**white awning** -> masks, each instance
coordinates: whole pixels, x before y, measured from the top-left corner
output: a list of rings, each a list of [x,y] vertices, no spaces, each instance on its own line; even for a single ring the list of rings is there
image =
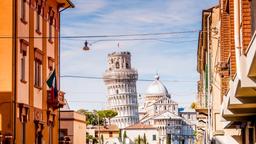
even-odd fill
[[[216,144],[239,144],[233,137],[229,136],[214,136],[213,139],[215,140]]]

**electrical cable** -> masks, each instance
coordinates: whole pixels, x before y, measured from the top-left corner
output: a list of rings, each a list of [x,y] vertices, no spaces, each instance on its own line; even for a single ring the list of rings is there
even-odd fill
[[[59,77],[64,78],[76,78],[80,79],[78,78],[83,79],[95,79],[100,80],[104,79],[103,77],[91,76],[86,76],[72,75],[62,75]],[[161,81],[168,82],[176,83],[185,82],[183,83],[189,82],[193,83],[197,81],[186,81],[172,80],[163,80]],[[139,79],[136,81],[147,81],[145,82],[151,81],[155,81],[152,79]],[[114,78],[113,78],[114,81],[116,79]],[[111,80],[112,80],[112,79],[108,79]]]
[[[169,32],[165,32],[149,33],[145,33],[129,34],[120,34],[114,35],[116,34],[110,35],[78,35],[68,36],[52,37],[51,38],[59,38],[63,39],[78,38],[104,38],[123,37],[140,36],[151,36],[168,35],[181,34],[196,33],[200,31],[198,30],[191,30],[189,31],[183,31]],[[34,39],[39,38],[49,38],[49,37],[42,36],[40,37],[21,36],[19,36],[15,38],[36,38]],[[0,36],[0,38],[13,38],[15,37],[9,36],[2,36],[4,35]]]
[[[132,38],[128,39],[104,39],[95,41],[89,44],[91,45],[98,42],[113,41],[140,41],[149,40],[153,40],[162,42],[171,43],[181,43],[188,42],[199,41],[196,39],[189,40],[179,41],[173,41],[165,40],[161,38]]]

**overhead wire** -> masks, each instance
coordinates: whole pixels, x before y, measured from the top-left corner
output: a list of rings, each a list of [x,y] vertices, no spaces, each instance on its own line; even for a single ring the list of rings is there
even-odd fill
[[[78,38],[107,38],[120,37],[143,36],[153,36],[168,35],[181,34],[196,33],[200,31],[198,30],[189,30],[187,31],[180,31],[168,32],[164,32],[148,33],[144,33],[128,34],[121,34],[105,35],[73,35],[67,36],[69,35],[64,36],[52,37],[51,38],[59,38],[63,39]],[[15,38],[36,38],[34,39],[39,38],[48,38],[50,37],[44,36],[32,36],[34,37],[28,36],[19,36]],[[13,36],[1,35],[0,34],[0,38],[14,38]]]
[[[103,39],[94,41],[89,44],[93,44],[99,42],[114,41],[144,41],[151,40],[163,42],[170,43],[181,43],[190,42],[197,41],[197,39],[188,40],[176,41],[165,40],[164,38],[130,38],[126,39]]]
[[[88,76],[72,75],[62,75],[59,77],[64,78],[71,78],[86,79],[94,79],[101,80],[106,78],[94,76]],[[176,80],[161,80],[165,82],[180,83],[180,82],[183,83],[191,83],[189,82],[193,83],[197,81],[186,81],[182,80],[184,81]],[[146,82],[153,81],[153,79],[139,79],[136,81],[142,81]],[[115,80],[115,78],[111,79],[111,78],[106,79],[108,80]]]

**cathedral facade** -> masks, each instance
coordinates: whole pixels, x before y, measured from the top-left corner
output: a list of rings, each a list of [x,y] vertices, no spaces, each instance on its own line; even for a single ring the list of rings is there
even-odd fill
[[[117,116],[111,119],[111,124],[117,125],[124,132],[126,130],[128,143],[133,144],[138,137],[143,133],[147,133],[147,138],[153,140],[149,143],[156,144],[166,144],[172,143],[177,144],[181,143],[188,144],[192,144],[194,139],[193,131],[193,124],[190,123],[190,121],[179,115],[178,107],[178,103],[172,100],[171,96],[168,91],[164,84],[160,80],[159,75],[156,75],[155,78],[147,88],[143,96],[144,100],[140,105],[138,104],[136,86],[136,81],[138,80],[138,76],[137,71],[131,68],[131,54],[128,52],[115,52],[108,55],[108,65],[107,69],[104,74],[104,81],[108,91],[108,108],[118,112]]]
[[[105,84],[106,84],[108,92],[108,108],[118,112],[117,116],[111,119],[111,123],[116,125],[121,129],[139,122],[138,107],[137,95],[136,86],[136,82],[138,78],[138,74],[136,70],[131,68],[131,56],[130,52],[114,52],[108,55],[108,67],[103,76]]]
[[[148,87],[144,95],[144,101],[142,105],[140,106],[139,111],[140,123],[148,126],[152,126],[157,129],[158,134],[158,137],[154,143],[157,144],[166,144],[171,143],[178,144],[180,143],[189,144],[193,143],[194,138],[193,135],[193,127],[191,123],[186,119],[180,116],[179,117],[178,107],[178,103],[172,100],[170,95],[167,89],[164,84],[160,81],[160,79],[159,75],[155,75],[155,79]]]

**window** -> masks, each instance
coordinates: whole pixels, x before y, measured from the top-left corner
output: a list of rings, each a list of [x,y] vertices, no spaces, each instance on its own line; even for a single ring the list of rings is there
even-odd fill
[[[116,62],[116,69],[119,69],[120,67],[119,62]]]
[[[49,26],[48,25],[49,29],[48,27],[49,32],[49,36],[48,41],[51,42],[52,42],[52,29],[54,18],[54,13],[51,7],[50,6],[48,15],[49,17],[49,24],[48,22]]]
[[[95,137],[98,138],[98,131],[95,132]]]
[[[37,0],[37,5],[36,18],[36,33],[37,31],[40,35],[40,17],[42,4],[42,0]]]
[[[64,137],[68,135],[68,130],[66,129],[60,129],[60,137]]]
[[[126,68],[128,69],[129,68],[129,64],[127,62],[126,64]]]
[[[41,84],[42,70],[42,54],[41,50],[40,50],[36,48],[35,49],[35,53],[34,68],[34,75],[35,87],[40,88],[41,88]]]
[[[24,122],[22,122],[22,126],[21,131],[22,137],[21,135],[22,141],[21,142],[22,144],[26,144],[26,123]]]
[[[227,0],[225,6],[225,12],[228,14],[230,14],[229,1],[230,0]]]
[[[42,132],[37,132],[36,137],[36,144],[42,144],[42,139],[43,135],[42,137]]]
[[[152,135],[153,142],[154,141],[156,140],[156,135]]]
[[[113,137],[113,132],[109,132],[109,137]]]
[[[26,56],[27,52],[28,42],[26,42],[26,41],[22,39],[21,41],[20,39],[20,56],[21,54],[20,63],[20,73],[21,79],[20,77],[21,82],[26,82]]]
[[[251,26],[252,24],[251,28],[252,30],[251,29],[252,35],[255,33],[256,27],[256,0],[251,0]]]
[[[48,67],[51,72],[54,68],[54,59],[52,57],[48,57]]]
[[[49,144],[53,144],[53,136],[52,138],[53,133],[53,129],[52,125],[50,126],[49,127]]]
[[[41,87],[41,62],[40,61],[36,59],[35,62],[35,86],[37,87]]]
[[[21,81],[24,81],[25,83],[25,67],[26,61],[25,54],[26,56],[25,52],[22,53],[21,62]]]
[[[254,142],[254,128],[249,128],[249,144],[254,144],[255,140]]]
[[[24,23],[26,23],[26,0],[21,0],[21,13],[20,11],[21,15],[21,21]]]
[[[37,11],[36,18],[36,32],[40,33],[40,15]]]

